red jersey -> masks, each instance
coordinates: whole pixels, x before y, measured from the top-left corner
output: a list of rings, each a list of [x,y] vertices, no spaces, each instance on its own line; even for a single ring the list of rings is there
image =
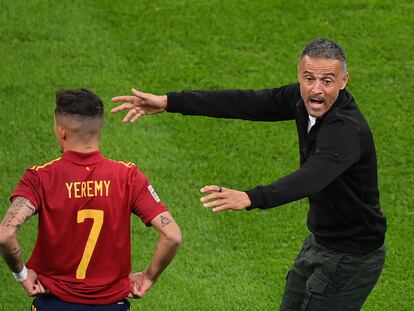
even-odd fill
[[[41,166],[36,166],[26,171],[11,197],[22,196],[33,203],[39,216],[38,235],[34,249],[26,265],[38,273],[40,281],[55,295],[64,301],[85,304],[110,304],[122,300],[130,293],[129,276],[131,268],[130,225],[130,213],[137,214],[147,226],[155,216],[166,210],[146,177],[134,164],[115,161],[102,157],[101,152],[83,153],[67,151],[62,157]]]

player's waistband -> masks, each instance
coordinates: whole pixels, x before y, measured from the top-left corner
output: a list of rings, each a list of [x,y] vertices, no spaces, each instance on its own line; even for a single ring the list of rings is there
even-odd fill
[[[57,311],[55,310],[64,311],[130,311],[130,305],[129,300],[125,299],[119,302],[107,305],[95,305],[79,304],[66,302],[53,295],[38,295],[33,301],[31,308],[32,311]]]

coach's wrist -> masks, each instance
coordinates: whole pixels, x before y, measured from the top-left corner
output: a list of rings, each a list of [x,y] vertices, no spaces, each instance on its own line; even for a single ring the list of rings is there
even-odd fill
[[[23,267],[21,271],[17,273],[13,272],[12,273],[17,282],[22,282],[26,280],[28,276],[28,270],[26,266],[24,264]]]
[[[168,96],[166,95],[162,95],[161,98],[161,106],[164,112],[165,111],[167,110],[168,102]]]

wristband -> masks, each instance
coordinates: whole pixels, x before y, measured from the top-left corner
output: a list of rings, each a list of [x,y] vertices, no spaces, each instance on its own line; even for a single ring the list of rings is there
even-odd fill
[[[12,273],[14,277],[18,282],[22,282],[26,280],[28,275],[28,270],[24,264],[22,271],[18,273],[16,273],[12,272]]]

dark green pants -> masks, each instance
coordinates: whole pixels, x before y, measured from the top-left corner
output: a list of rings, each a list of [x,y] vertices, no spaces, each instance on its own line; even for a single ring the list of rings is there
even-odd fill
[[[364,255],[351,254],[336,251],[319,245],[312,234],[305,239],[303,248],[293,265],[286,278],[286,286],[280,309],[284,311],[325,311],[359,310],[379,278],[381,272],[385,261],[385,246]]]

